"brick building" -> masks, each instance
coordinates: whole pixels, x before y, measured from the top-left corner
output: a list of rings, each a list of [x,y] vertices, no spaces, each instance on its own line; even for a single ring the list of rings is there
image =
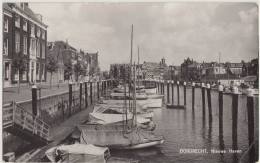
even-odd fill
[[[4,72],[3,83],[4,87],[8,87],[18,83],[19,78],[22,83],[34,83],[44,81],[46,81],[46,59],[47,33],[47,26],[42,21],[42,16],[39,14],[35,14],[29,7],[29,3],[3,3],[3,54],[4,58],[3,71]],[[16,65],[24,65],[24,71]]]

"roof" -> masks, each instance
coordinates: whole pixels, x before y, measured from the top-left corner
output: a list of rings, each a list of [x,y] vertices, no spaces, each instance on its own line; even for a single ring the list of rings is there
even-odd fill
[[[26,15],[35,21],[39,23],[45,27],[47,28],[48,26],[41,21],[37,18],[35,13],[27,6],[24,7],[24,10],[20,8],[20,7],[15,4],[14,3],[14,7],[22,13]]]

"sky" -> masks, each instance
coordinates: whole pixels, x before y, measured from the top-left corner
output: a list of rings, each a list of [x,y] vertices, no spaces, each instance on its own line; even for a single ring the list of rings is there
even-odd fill
[[[235,2],[237,3],[223,2],[219,3],[213,2],[191,2],[187,3],[178,2],[162,3],[158,2],[154,3],[87,3],[47,3],[30,3],[29,5],[35,13],[39,13],[43,15],[43,20],[48,26],[48,41],[64,40],[68,40],[69,44],[78,49],[82,49],[86,52],[99,52],[99,63],[102,70],[108,70],[111,63],[127,63],[130,59],[130,47],[131,27],[132,23],[134,27],[133,40],[133,58],[137,63],[137,48],[139,45],[140,62],[159,62],[163,56],[168,64],[180,65],[185,58],[189,57],[199,62],[203,62],[218,61],[220,55],[220,61],[223,62],[229,61],[233,62],[248,61],[259,56],[258,55],[258,7],[256,3]]]

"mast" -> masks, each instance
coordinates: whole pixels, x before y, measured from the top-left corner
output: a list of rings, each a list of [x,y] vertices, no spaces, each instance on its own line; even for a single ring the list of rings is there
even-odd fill
[[[137,85],[139,89],[139,83],[140,85],[139,81],[140,82],[138,77],[139,77],[140,74],[139,73],[140,68],[139,61],[140,60],[139,55],[139,45],[138,48],[138,58],[137,69],[138,67],[137,74]]]
[[[129,83],[128,87],[129,85],[129,110],[132,110],[132,115],[133,113],[133,107],[132,109],[133,103],[131,102],[131,98],[132,100],[133,98],[131,95],[131,91],[132,75],[132,61],[133,53],[132,55],[133,51],[133,25],[132,23],[131,30],[131,43],[130,47],[131,45],[130,50],[130,59],[129,74],[129,80],[128,85]],[[132,126],[133,124],[133,118],[132,120]]]

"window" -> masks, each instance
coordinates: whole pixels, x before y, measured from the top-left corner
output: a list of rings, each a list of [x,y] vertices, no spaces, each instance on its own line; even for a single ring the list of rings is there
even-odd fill
[[[25,35],[23,38],[23,50],[24,54],[27,54],[27,37]]]
[[[45,80],[45,64],[42,64],[42,72],[41,77],[42,75],[41,79],[44,80]]]
[[[30,54],[33,56],[35,56],[36,50],[36,40],[33,38],[31,38],[30,43]]]
[[[39,72],[40,68],[40,64],[38,63],[36,63],[36,76],[37,80],[40,80],[40,72],[39,74],[40,70]]]
[[[35,26],[32,22],[31,27],[31,36],[35,36]]]
[[[16,53],[20,52],[20,33],[16,32],[15,33],[15,51]]]
[[[40,42],[38,38],[37,41],[36,40],[37,43],[36,48],[37,52],[36,50],[36,56],[39,57],[40,57]]]
[[[37,37],[40,37],[41,32],[39,26],[37,29]]]
[[[9,64],[10,66],[9,62],[5,62],[5,71],[4,76],[5,80],[9,80],[10,75],[9,77],[10,74],[9,67]]]
[[[15,26],[19,28],[20,26],[20,19],[19,15],[15,15]]]
[[[8,39],[6,39],[8,38],[4,39],[3,50],[3,55],[8,55]]]
[[[23,30],[26,31],[27,31],[27,21],[25,19],[23,22]]]
[[[42,42],[42,57],[44,60],[45,56],[45,50],[46,46],[45,48],[45,44],[46,43]]]
[[[4,32],[8,32],[8,19],[6,19],[8,18],[4,19]]]
[[[45,32],[46,31],[42,30],[42,39],[45,39]]]

